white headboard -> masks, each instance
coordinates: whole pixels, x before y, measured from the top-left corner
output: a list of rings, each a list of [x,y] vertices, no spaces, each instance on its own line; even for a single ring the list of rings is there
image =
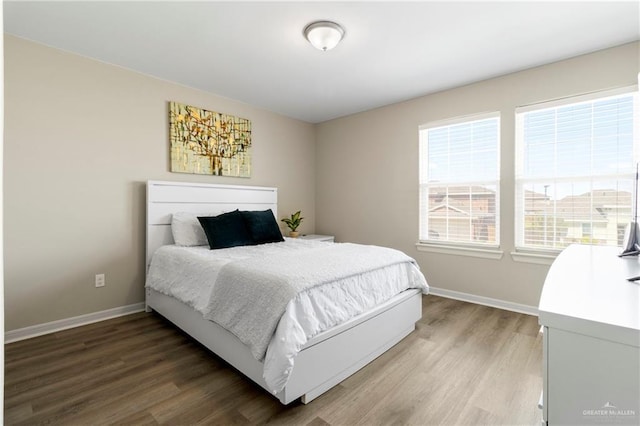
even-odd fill
[[[146,261],[147,268],[156,249],[163,245],[173,244],[173,237],[171,231],[171,224],[172,214],[176,212],[190,212],[208,214],[218,214],[237,209],[244,210],[264,210],[271,209],[277,219],[277,188],[267,187],[244,186],[158,181],[147,181]]]

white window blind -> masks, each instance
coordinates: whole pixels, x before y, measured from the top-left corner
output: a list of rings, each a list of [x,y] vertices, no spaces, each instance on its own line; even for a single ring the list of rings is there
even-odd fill
[[[420,127],[420,242],[475,244],[485,246],[499,246],[499,113],[493,113],[443,122],[427,124]]]
[[[623,91],[601,93],[516,109],[516,247],[522,249],[559,250],[573,243],[582,243],[604,245],[621,245],[625,227],[631,219],[634,181],[638,150],[638,129],[637,92]]]

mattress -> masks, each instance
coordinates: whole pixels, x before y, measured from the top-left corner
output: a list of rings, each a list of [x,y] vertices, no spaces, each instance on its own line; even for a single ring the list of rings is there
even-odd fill
[[[428,288],[425,278],[414,261],[389,265],[305,289],[287,303],[284,312],[271,336],[263,359],[254,354],[256,358],[264,362],[264,378],[271,391],[276,393],[283,389],[293,368],[296,355],[309,339],[392,298],[406,289],[417,288],[427,294]],[[287,238],[284,242],[213,250],[205,246],[196,247],[162,246],[154,253],[147,278],[147,286],[159,292],[173,297],[193,308],[206,318],[212,314],[208,310],[216,293],[216,284],[221,271],[226,265],[257,257],[291,255],[301,257],[307,251],[320,252],[333,243]]]

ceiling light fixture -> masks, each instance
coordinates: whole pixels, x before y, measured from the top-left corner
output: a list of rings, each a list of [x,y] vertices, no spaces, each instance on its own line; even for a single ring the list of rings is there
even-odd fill
[[[337,46],[344,36],[345,32],[343,28],[336,23],[328,21],[316,21],[308,25],[304,30],[304,35],[311,44],[318,49],[324,51],[330,50]]]

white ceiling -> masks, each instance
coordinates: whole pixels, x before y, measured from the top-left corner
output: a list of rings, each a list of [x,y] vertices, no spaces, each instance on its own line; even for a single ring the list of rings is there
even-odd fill
[[[315,123],[381,106],[640,39],[640,2],[585,1],[551,2],[255,2],[47,2],[4,1],[4,28],[7,33],[237,100],[291,117]],[[331,20],[339,23],[346,29],[346,36],[336,49],[326,52],[317,51],[302,36],[303,27],[315,20]]]

